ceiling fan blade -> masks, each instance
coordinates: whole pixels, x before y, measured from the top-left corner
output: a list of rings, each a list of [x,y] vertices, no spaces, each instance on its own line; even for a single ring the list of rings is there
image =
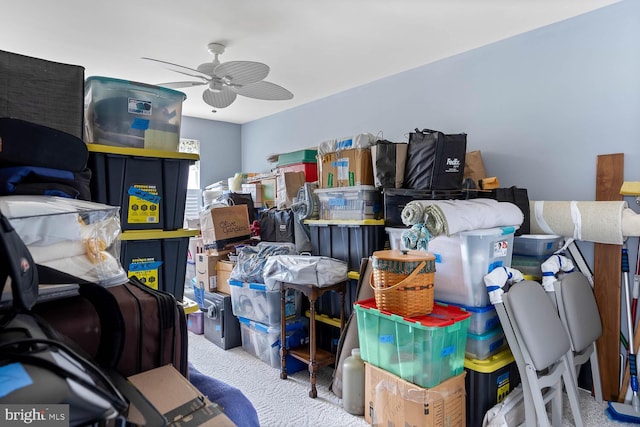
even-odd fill
[[[244,86],[232,88],[232,90],[240,95],[252,98],[266,100],[287,100],[293,98],[293,94],[285,88],[270,82],[264,81],[261,81]]]
[[[235,101],[236,97],[237,97],[236,93],[225,87],[219,92],[214,92],[208,89],[204,91],[202,96],[205,103],[214,107],[219,108],[224,108],[228,106]]]
[[[205,79],[209,79],[212,77],[196,69],[165,61],[157,59],[145,57],[142,57],[142,59],[163,64],[170,67],[169,70],[182,74],[198,78]]]
[[[178,82],[173,82],[159,83],[155,85],[159,86],[176,89],[180,88],[184,88],[198,86],[207,84],[209,82],[203,81],[182,81]]]
[[[270,69],[267,65],[259,62],[247,61],[230,61],[218,65],[214,70],[215,75],[221,78],[227,78],[231,81],[227,83],[238,85],[245,85],[257,82],[263,80],[268,74]]]

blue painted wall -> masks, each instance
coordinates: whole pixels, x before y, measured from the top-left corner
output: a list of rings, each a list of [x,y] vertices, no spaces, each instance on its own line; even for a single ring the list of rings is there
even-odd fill
[[[323,140],[365,132],[380,134],[388,140],[406,141],[411,130],[417,127],[435,128],[448,133],[467,132],[469,150],[481,150],[488,175],[497,176],[503,186],[517,185],[528,189],[530,200],[594,200],[596,155],[625,152],[625,181],[640,181],[640,47],[640,1],[627,0],[589,13],[408,71],[258,120],[230,129],[219,122],[198,123],[198,131],[192,131],[196,119],[183,121],[183,136],[202,139],[204,148],[202,152],[203,184],[231,176],[240,169],[247,172],[266,172],[273,166],[265,160],[269,154],[286,152],[315,146]],[[592,258],[592,245],[580,244],[587,258]],[[226,149],[224,158],[219,157],[219,147]],[[638,210],[633,199],[628,198],[630,206]]]
[[[271,165],[265,160],[269,153],[287,152],[316,145],[323,140],[364,132],[381,133],[389,140],[406,141],[408,132],[415,127],[435,128],[450,133],[467,132],[469,150],[482,149],[487,174],[497,176],[505,186],[516,185],[529,189],[530,198],[536,200],[593,200],[595,193],[595,168],[597,154],[625,152],[626,180],[640,180],[640,74],[640,2],[628,0],[605,8],[358,87],[242,126],[242,165],[245,171],[267,171]]]
[[[184,116],[181,123],[181,137],[200,140],[200,181],[202,189],[212,183],[222,180],[226,180],[237,172],[242,172],[241,155],[241,129],[240,125],[229,123],[202,119]]]

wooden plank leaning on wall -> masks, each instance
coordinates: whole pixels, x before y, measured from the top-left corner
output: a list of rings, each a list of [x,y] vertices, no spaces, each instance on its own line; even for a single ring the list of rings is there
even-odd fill
[[[596,243],[594,247],[594,292],[602,321],[603,333],[596,343],[601,377],[603,397],[607,401],[611,400],[616,401],[619,393],[620,363],[619,359],[620,339],[620,323],[621,311],[620,307],[621,287],[621,245],[604,244]],[[622,200],[620,189],[624,180],[624,154],[597,155],[596,184],[596,201],[607,201]]]

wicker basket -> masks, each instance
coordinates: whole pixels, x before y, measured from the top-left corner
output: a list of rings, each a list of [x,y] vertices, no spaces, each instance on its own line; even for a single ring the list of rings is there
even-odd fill
[[[374,252],[372,258],[372,274],[370,278],[370,284],[374,291],[375,298],[378,309],[403,316],[410,317],[425,315],[431,313],[434,303],[434,291],[435,257],[431,254],[420,251],[389,250]]]

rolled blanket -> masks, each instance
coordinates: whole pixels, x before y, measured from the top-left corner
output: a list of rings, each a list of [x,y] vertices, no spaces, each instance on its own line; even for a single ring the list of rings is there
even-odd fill
[[[422,208],[425,217],[423,221],[432,236],[438,236],[444,234],[449,236],[462,231],[493,228],[504,226],[521,226],[525,216],[517,205],[506,202],[501,202],[491,199],[473,199],[471,200],[462,200],[412,201],[405,206],[404,215],[407,208],[415,202]],[[407,216],[419,214],[418,209],[412,207],[412,212],[407,212]]]
[[[401,213],[401,217],[403,224],[408,226],[412,226],[419,223],[424,223],[425,217],[425,206],[431,201],[411,201],[404,207]]]
[[[622,244],[625,236],[635,236],[640,235],[640,223],[637,219],[637,215],[631,213],[626,201],[530,201],[531,234],[555,234],[581,241],[609,244]],[[623,225],[623,219],[627,225]]]
[[[411,249],[415,249],[424,251],[428,251],[428,244],[431,238],[431,236],[427,228],[424,224],[415,224],[409,229],[405,230],[402,234],[402,241],[405,248]]]

